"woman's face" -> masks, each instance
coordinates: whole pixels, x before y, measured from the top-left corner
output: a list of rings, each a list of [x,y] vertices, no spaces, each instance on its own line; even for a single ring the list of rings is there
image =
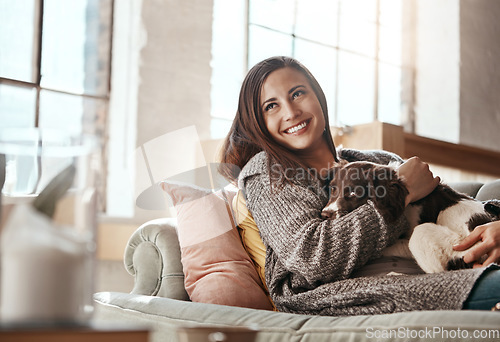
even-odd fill
[[[307,78],[299,71],[293,68],[287,67],[272,72],[263,83],[261,91],[261,106],[266,126],[274,140],[283,146],[291,150],[304,152],[318,147],[322,144],[327,144],[323,138],[323,132],[325,128],[325,121],[322,109],[317,97],[312,88]]]

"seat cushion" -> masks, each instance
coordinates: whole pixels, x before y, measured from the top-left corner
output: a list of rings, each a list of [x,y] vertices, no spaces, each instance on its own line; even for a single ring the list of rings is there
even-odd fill
[[[498,341],[500,337],[500,313],[487,311],[418,311],[369,316],[369,315],[342,317],[314,316],[276,312],[181,301],[167,298],[141,296],[119,293],[104,292],[95,294],[96,310],[95,319],[102,322],[140,324],[146,324],[154,329],[152,341],[176,340],[176,326],[232,326],[245,325],[254,327],[259,330],[256,342],[285,341],[312,341],[316,342],[329,341],[392,341],[396,342],[411,341]]]

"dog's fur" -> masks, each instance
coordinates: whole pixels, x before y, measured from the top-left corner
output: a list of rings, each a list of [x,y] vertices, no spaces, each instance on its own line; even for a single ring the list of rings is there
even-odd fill
[[[405,207],[405,199],[408,194],[404,181],[397,174],[395,165],[382,165],[369,162],[344,162],[330,170],[330,198],[328,203],[322,211],[322,217],[328,219],[337,219],[371,200],[388,224],[400,219],[401,215],[405,215],[411,227],[409,233],[395,244],[385,249],[383,255],[391,256],[413,257],[425,272],[432,273],[453,269],[470,268],[471,266],[463,262],[464,251],[460,252],[452,250],[452,246],[464,239],[476,226],[489,222],[500,219],[500,200],[493,200],[483,203],[456,191],[444,184],[439,184],[433,192],[424,198]]]

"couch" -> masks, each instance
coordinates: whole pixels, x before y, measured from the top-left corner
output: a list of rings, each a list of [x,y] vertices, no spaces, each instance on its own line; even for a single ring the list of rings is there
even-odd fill
[[[142,324],[151,329],[151,341],[177,341],[176,328],[183,326],[216,326],[220,327],[251,326],[258,329],[257,341],[402,341],[436,340],[445,341],[500,340],[500,312],[478,311],[422,311],[366,316],[342,317],[327,317],[292,314],[273,311],[204,303],[190,301],[184,285],[184,277],[177,231],[177,218],[165,218],[148,222],[139,227],[131,237],[125,251],[125,267],[135,278],[135,284],[131,293],[103,292],[94,294],[95,306],[94,320],[99,323]],[[500,180],[485,183],[464,182],[449,185],[480,200],[500,199]]]

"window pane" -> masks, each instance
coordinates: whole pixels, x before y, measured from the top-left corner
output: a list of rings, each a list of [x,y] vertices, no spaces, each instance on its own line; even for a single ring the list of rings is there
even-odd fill
[[[375,45],[376,29],[376,24],[369,22],[356,20],[345,16],[341,16],[340,21],[340,28],[339,47],[343,49],[355,52],[374,58],[376,49]]]
[[[274,31],[251,25],[250,24],[249,31],[249,67],[251,67],[262,60],[272,56],[281,55],[292,56],[292,36],[279,33]]]
[[[84,98],[80,96],[64,94],[46,90],[43,90],[40,95],[40,127],[45,128],[57,129],[64,128],[71,134],[88,133],[92,133],[102,137],[104,136],[105,122],[105,117],[107,110],[107,101],[98,99],[88,98]]]
[[[42,128],[59,129],[63,127],[67,130],[69,134],[78,134],[82,132],[83,105],[83,101],[82,97],[78,96],[63,94],[46,90],[42,90],[40,94],[40,119],[39,126]]]
[[[109,53],[109,48],[111,4],[111,0],[75,0],[71,1],[59,0],[44,0],[44,19],[42,45],[42,86],[71,92],[95,95],[106,95],[108,87]]]
[[[339,54],[338,107],[338,116],[340,124],[354,125],[373,121],[374,85],[374,61],[354,54],[340,51]]]
[[[399,66],[402,65],[402,1],[380,0],[380,37],[379,58],[382,60]]]
[[[402,7],[404,0],[400,0],[396,1],[392,0],[380,0],[380,23],[382,26],[392,28],[397,30],[401,30],[402,24]]]
[[[34,30],[35,15],[34,10],[34,0],[18,0],[14,1],[4,0],[0,0],[0,77],[16,79],[28,82],[35,82],[32,78],[34,61],[33,52],[33,38],[36,37]]]
[[[341,14],[344,18],[351,20],[363,21],[372,23],[376,23],[376,0],[340,0],[340,4]]]
[[[376,1],[372,0],[342,0],[340,6],[340,28],[339,47],[343,49],[360,53],[371,57],[375,57],[376,16]]]
[[[380,27],[380,38],[379,59],[383,61],[388,62],[400,66],[402,65],[402,42],[401,31],[399,30],[387,27]]]
[[[232,120],[236,112],[240,86],[244,76],[246,66],[245,41],[245,27],[241,24],[244,20],[245,14],[245,4],[244,0],[214,0],[214,7],[213,31],[212,46],[212,57],[211,64],[212,68],[211,85],[211,116]]]
[[[334,124],[335,92],[336,64],[337,54],[335,49],[306,41],[300,39],[296,39],[295,46],[295,57],[300,61],[310,70],[321,86],[326,97],[328,105],[330,121],[330,124]]]
[[[381,63],[379,65],[379,84],[378,117],[379,121],[391,123],[397,125],[401,125],[401,68]]]
[[[335,46],[337,43],[337,14],[338,2],[336,1],[312,0],[298,0],[297,7],[297,14],[295,28],[295,33],[297,37],[305,38],[326,44]]]
[[[249,0],[249,19],[250,23],[265,26],[286,33],[292,34],[293,30],[295,6],[295,1],[287,0]]]
[[[22,87],[18,87],[0,84],[0,128],[9,127],[34,127],[35,123],[36,91],[35,89]]]
[[[211,138],[214,139],[224,139],[230,130],[232,124],[232,120],[221,119],[217,118],[212,118],[210,125],[211,133]]]

